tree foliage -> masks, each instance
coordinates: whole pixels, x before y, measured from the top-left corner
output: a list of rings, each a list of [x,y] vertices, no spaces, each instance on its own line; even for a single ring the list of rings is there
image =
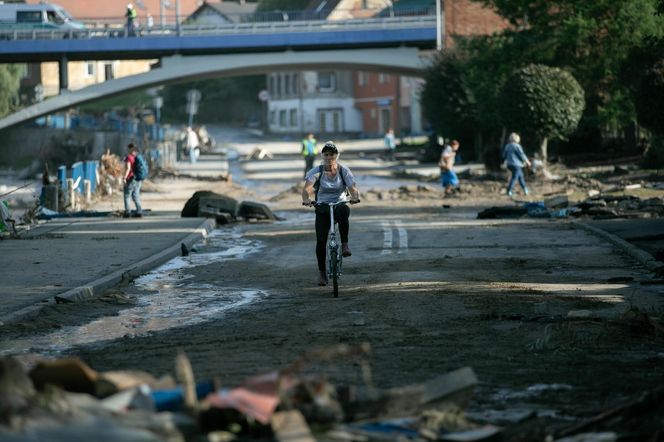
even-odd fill
[[[544,140],[551,138],[564,139],[576,129],[585,106],[584,93],[582,88],[570,73],[564,70],[543,65],[531,64],[514,72],[505,84],[501,97],[501,109],[504,124],[510,129],[533,134]],[[547,156],[544,150],[543,157]]]
[[[664,59],[661,59],[652,66],[646,73],[640,83],[639,88],[637,93],[636,106],[638,114],[638,121],[645,127],[659,135],[664,135]]]
[[[603,127],[620,127],[634,118],[634,108],[630,104],[629,84],[622,83],[619,72],[632,48],[639,46],[646,36],[664,36],[664,18],[655,14],[661,0],[631,0],[627,1],[599,0],[475,0],[494,9],[515,27],[503,33],[512,35],[511,45],[524,47],[523,41],[529,41],[537,47],[538,54],[530,54],[530,63],[540,63],[563,68],[571,72],[583,87],[587,100],[587,116]]]
[[[177,122],[186,122],[186,94],[189,89],[198,89],[202,96],[196,120],[203,122],[244,122],[252,116],[260,115],[261,107],[257,97],[259,91],[265,88],[265,75],[251,75],[240,77],[224,77],[177,84],[166,86],[163,93],[164,103],[162,115],[165,120]]]
[[[20,66],[12,64],[0,65],[0,116],[4,116],[13,111],[16,105],[18,97],[18,93],[20,86]]]
[[[426,83],[422,95],[422,105],[434,130],[439,134],[450,137],[459,138],[472,132],[478,125],[477,108],[472,91],[468,87],[463,74],[465,66],[463,61],[455,54],[440,54],[426,74]]]

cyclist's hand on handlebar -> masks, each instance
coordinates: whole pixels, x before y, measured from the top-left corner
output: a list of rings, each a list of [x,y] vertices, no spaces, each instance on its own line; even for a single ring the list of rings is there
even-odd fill
[[[350,204],[356,204],[360,203],[361,200],[359,198],[357,199],[352,199],[350,200]]]

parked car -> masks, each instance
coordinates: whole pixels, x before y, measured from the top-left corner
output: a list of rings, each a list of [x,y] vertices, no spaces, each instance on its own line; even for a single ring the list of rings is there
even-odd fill
[[[82,29],[86,26],[80,22],[75,20],[65,9],[58,5],[49,3],[30,4],[20,3],[3,4],[0,4],[0,30],[29,29],[52,29],[69,30]]]

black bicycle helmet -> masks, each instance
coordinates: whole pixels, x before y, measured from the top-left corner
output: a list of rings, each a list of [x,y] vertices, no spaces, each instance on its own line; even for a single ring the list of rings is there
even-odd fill
[[[324,153],[326,151],[330,151],[336,154],[338,154],[338,150],[336,146],[333,141],[327,141],[321,150],[321,153]]]

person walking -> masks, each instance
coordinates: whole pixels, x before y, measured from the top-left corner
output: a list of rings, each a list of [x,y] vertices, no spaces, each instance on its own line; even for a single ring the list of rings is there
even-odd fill
[[[136,34],[136,28],[137,12],[132,3],[128,3],[125,15],[126,20],[127,36],[132,36]]]
[[[459,187],[459,180],[454,168],[455,158],[460,146],[459,140],[452,140],[449,145],[447,145],[443,148],[439,162],[439,167],[441,171],[441,184],[444,189],[445,195],[451,194],[454,190],[454,189]]]
[[[127,147],[129,152],[128,153],[124,160],[125,165],[123,193],[124,193],[124,209],[123,218],[129,218],[132,214],[130,208],[130,198],[132,199],[135,205],[136,209],[133,215],[135,217],[142,217],[142,210],[140,198],[141,180],[136,179],[135,172],[138,153],[138,149],[133,143],[129,143]]]
[[[334,142],[328,141],[321,150],[323,161],[322,165],[311,169],[306,174],[304,187],[302,193],[302,204],[308,206],[315,202],[324,203],[349,202],[353,204],[360,202],[360,197],[354,176],[349,168],[338,163],[339,152]],[[316,257],[319,272],[318,277],[318,285],[323,286],[327,285],[326,262],[326,250],[328,234],[330,227],[330,207],[325,204],[315,206]],[[349,245],[349,233],[350,225],[349,221],[350,209],[347,204],[341,204],[334,209],[334,220],[338,223],[342,246],[342,256],[349,258],[352,254]],[[351,195],[348,201],[347,189]]]
[[[385,153],[386,160],[394,161],[395,157],[396,141],[393,128],[389,128],[384,137]]]
[[[530,167],[531,163],[526,156],[520,143],[520,136],[516,133],[511,133],[508,139],[508,143],[504,146],[503,153],[503,160],[505,161],[506,167],[511,171],[511,177],[507,189],[507,195],[511,197],[513,194],[513,189],[517,181],[518,181],[525,195],[529,195],[529,190],[526,184],[523,169],[524,165]]]
[[[188,153],[190,162],[191,164],[195,164],[200,154],[200,142],[197,134],[193,130],[189,125],[186,130],[186,149]]]
[[[305,161],[304,176],[306,177],[307,172],[313,167],[314,160],[317,155],[317,150],[316,145],[317,141],[312,133],[309,133],[302,141],[302,154]]]

